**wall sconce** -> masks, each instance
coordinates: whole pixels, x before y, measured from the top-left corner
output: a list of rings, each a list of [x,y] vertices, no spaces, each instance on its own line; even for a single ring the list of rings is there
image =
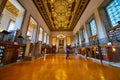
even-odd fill
[[[55,46],[55,44],[52,45]]]
[[[70,44],[66,44],[69,46],[70,46]]]
[[[110,42],[108,42],[107,45],[109,45],[109,46],[113,44]]]
[[[116,50],[116,48],[114,47],[112,47],[112,51],[115,52]]]

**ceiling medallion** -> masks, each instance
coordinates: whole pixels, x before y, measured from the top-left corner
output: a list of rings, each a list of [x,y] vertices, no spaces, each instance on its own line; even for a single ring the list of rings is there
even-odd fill
[[[40,13],[44,19],[46,23],[51,31],[72,31],[80,18],[80,17],[82,14],[87,5],[90,0],[33,0],[33,1],[38,9]]]

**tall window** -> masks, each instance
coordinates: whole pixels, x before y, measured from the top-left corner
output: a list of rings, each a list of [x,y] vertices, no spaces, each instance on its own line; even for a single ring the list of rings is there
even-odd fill
[[[28,27],[27,36],[29,36],[29,40],[30,39],[32,43],[34,43],[36,39],[36,34],[37,26],[37,22],[31,17],[30,16],[29,26]]]
[[[76,35],[77,39],[78,44],[79,42],[79,33],[78,31]]]
[[[30,40],[31,40],[33,36],[33,28],[29,26],[27,33],[27,37],[28,35]]]
[[[96,35],[97,33],[96,24],[94,19],[92,19],[89,23],[90,31],[92,36]]]
[[[120,0],[113,0],[106,8],[106,10],[107,12],[112,26],[116,26],[118,23],[119,20],[120,22]]]
[[[47,37],[47,44],[49,44],[49,34]]]
[[[76,40],[76,44],[79,44],[79,32],[77,32],[75,36]]]
[[[42,41],[43,31],[44,30],[40,27],[39,39],[39,41]]]
[[[46,43],[46,41],[47,35],[45,31],[44,36],[44,43]]]
[[[85,40],[84,35],[84,28],[82,28],[81,30],[80,28],[80,33],[81,41],[84,41]]]
[[[15,21],[11,20],[9,26],[8,27],[8,31],[12,31],[15,30]]]

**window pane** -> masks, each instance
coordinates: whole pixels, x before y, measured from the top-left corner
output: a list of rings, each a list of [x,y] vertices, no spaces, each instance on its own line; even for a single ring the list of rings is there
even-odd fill
[[[85,39],[84,36],[84,29],[83,27],[80,31],[81,40],[83,41]]]
[[[120,0],[113,0],[112,3],[109,4],[106,8],[106,10],[110,20],[112,26],[116,26],[118,23],[116,22],[120,21]]]
[[[48,34],[44,33],[44,43],[46,43],[46,39],[47,35]]]
[[[42,41],[43,30],[44,29],[40,28],[39,39],[39,41]]]
[[[94,19],[90,21],[90,25],[92,36],[96,35],[97,33],[95,20]]]
[[[47,44],[49,44],[49,34],[47,37]]]
[[[12,31],[15,30],[15,22],[14,21],[10,21],[9,28],[8,26],[8,31]]]
[[[32,39],[33,29],[34,28],[29,27],[27,32],[27,36],[29,36],[30,41]]]

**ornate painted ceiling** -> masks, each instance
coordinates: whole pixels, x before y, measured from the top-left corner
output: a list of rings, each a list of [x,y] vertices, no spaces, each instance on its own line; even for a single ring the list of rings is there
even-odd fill
[[[33,0],[33,1],[38,9],[40,13],[44,19],[46,23],[51,31],[72,31],[80,18],[80,16],[81,16],[83,12],[90,0]]]

